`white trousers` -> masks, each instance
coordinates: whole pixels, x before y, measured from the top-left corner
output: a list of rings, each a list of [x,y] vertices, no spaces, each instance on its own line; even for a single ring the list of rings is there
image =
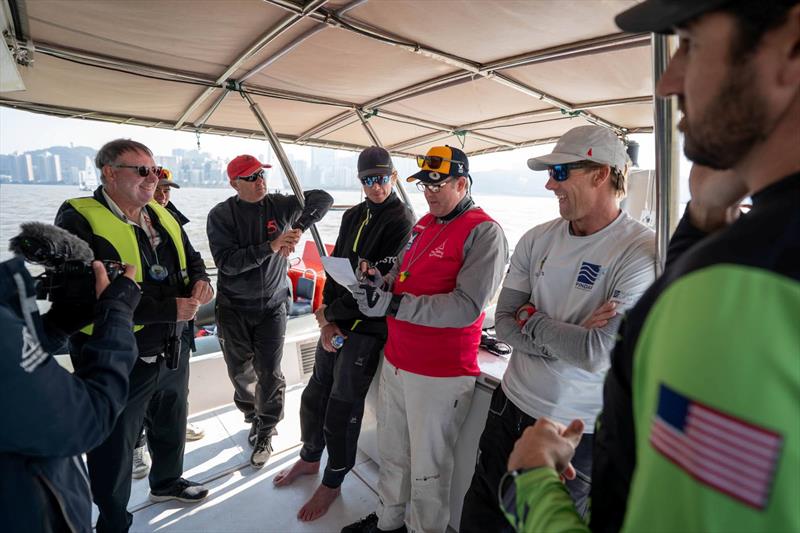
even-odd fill
[[[408,530],[413,533],[444,533],[450,518],[450,493],[454,462],[453,454],[460,429],[468,413],[474,392],[476,377],[468,376],[440,378],[424,376],[400,370],[384,359],[380,378],[377,434],[380,462],[378,491],[380,502],[377,513],[379,518],[378,527],[384,531],[401,527],[405,523],[406,505],[410,501]]]

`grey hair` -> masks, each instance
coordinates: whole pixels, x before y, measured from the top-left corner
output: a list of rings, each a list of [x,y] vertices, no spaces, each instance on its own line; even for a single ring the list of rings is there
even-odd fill
[[[152,157],[153,153],[148,147],[141,143],[128,139],[117,139],[104,144],[97,153],[95,159],[95,164],[98,169],[102,169],[105,165],[113,164],[118,158],[122,154],[126,152],[139,152],[144,153]]]

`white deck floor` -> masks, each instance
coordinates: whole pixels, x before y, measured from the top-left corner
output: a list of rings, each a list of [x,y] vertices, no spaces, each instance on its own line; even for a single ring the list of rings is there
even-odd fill
[[[242,416],[233,404],[193,416],[189,419],[203,428],[207,434],[202,440],[187,442],[184,462],[185,478],[205,483],[210,491],[209,497],[200,504],[193,505],[176,502],[151,503],[148,499],[149,489],[147,479],[134,480],[129,507],[134,516],[131,532],[167,531],[177,532],[339,532],[342,527],[359,519],[374,511],[378,502],[375,490],[377,483],[377,465],[360,452],[355,469],[347,477],[342,487],[342,493],[326,515],[313,522],[300,522],[295,515],[320,482],[322,474],[300,478],[291,487],[274,488],[271,481],[277,473],[297,459],[300,450],[299,406],[303,386],[287,391],[284,420],[278,425],[279,434],[273,438],[274,453],[266,466],[258,472],[249,466],[250,447],[247,442],[249,425],[244,423]]]

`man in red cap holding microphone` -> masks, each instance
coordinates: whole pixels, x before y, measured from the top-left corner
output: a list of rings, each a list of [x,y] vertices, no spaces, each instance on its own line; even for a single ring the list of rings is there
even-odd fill
[[[216,205],[208,214],[207,231],[210,248],[218,270],[216,320],[221,347],[235,391],[233,401],[252,425],[249,440],[254,447],[250,460],[252,467],[259,469],[267,462],[272,451],[271,440],[276,425],[283,417],[285,382],[280,366],[286,325],[289,290],[287,279],[288,262],[287,257],[299,240],[303,231],[324,217],[334,199],[324,191],[312,190],[304,193],[305,208],[294,195],[268,194],[264,169],[271,168],[251,155],[239,155],[227,165],[228,177],[237,194]]]

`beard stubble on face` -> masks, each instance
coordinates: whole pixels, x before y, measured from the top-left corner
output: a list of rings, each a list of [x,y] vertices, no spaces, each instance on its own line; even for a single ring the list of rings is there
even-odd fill
[[[684,134],[684,152],[686,157],[695,163],[719,170],[732,168],[758,143],[764,140],[768,135],[768,119],[766,102],[756,88],[755,71],[750,61],[731,63],[727,78],[720,86],[718,93],[709,106],[696,117],[686,115],[683,100],[679,101],[679,106],[685,113],[678,127]]]

